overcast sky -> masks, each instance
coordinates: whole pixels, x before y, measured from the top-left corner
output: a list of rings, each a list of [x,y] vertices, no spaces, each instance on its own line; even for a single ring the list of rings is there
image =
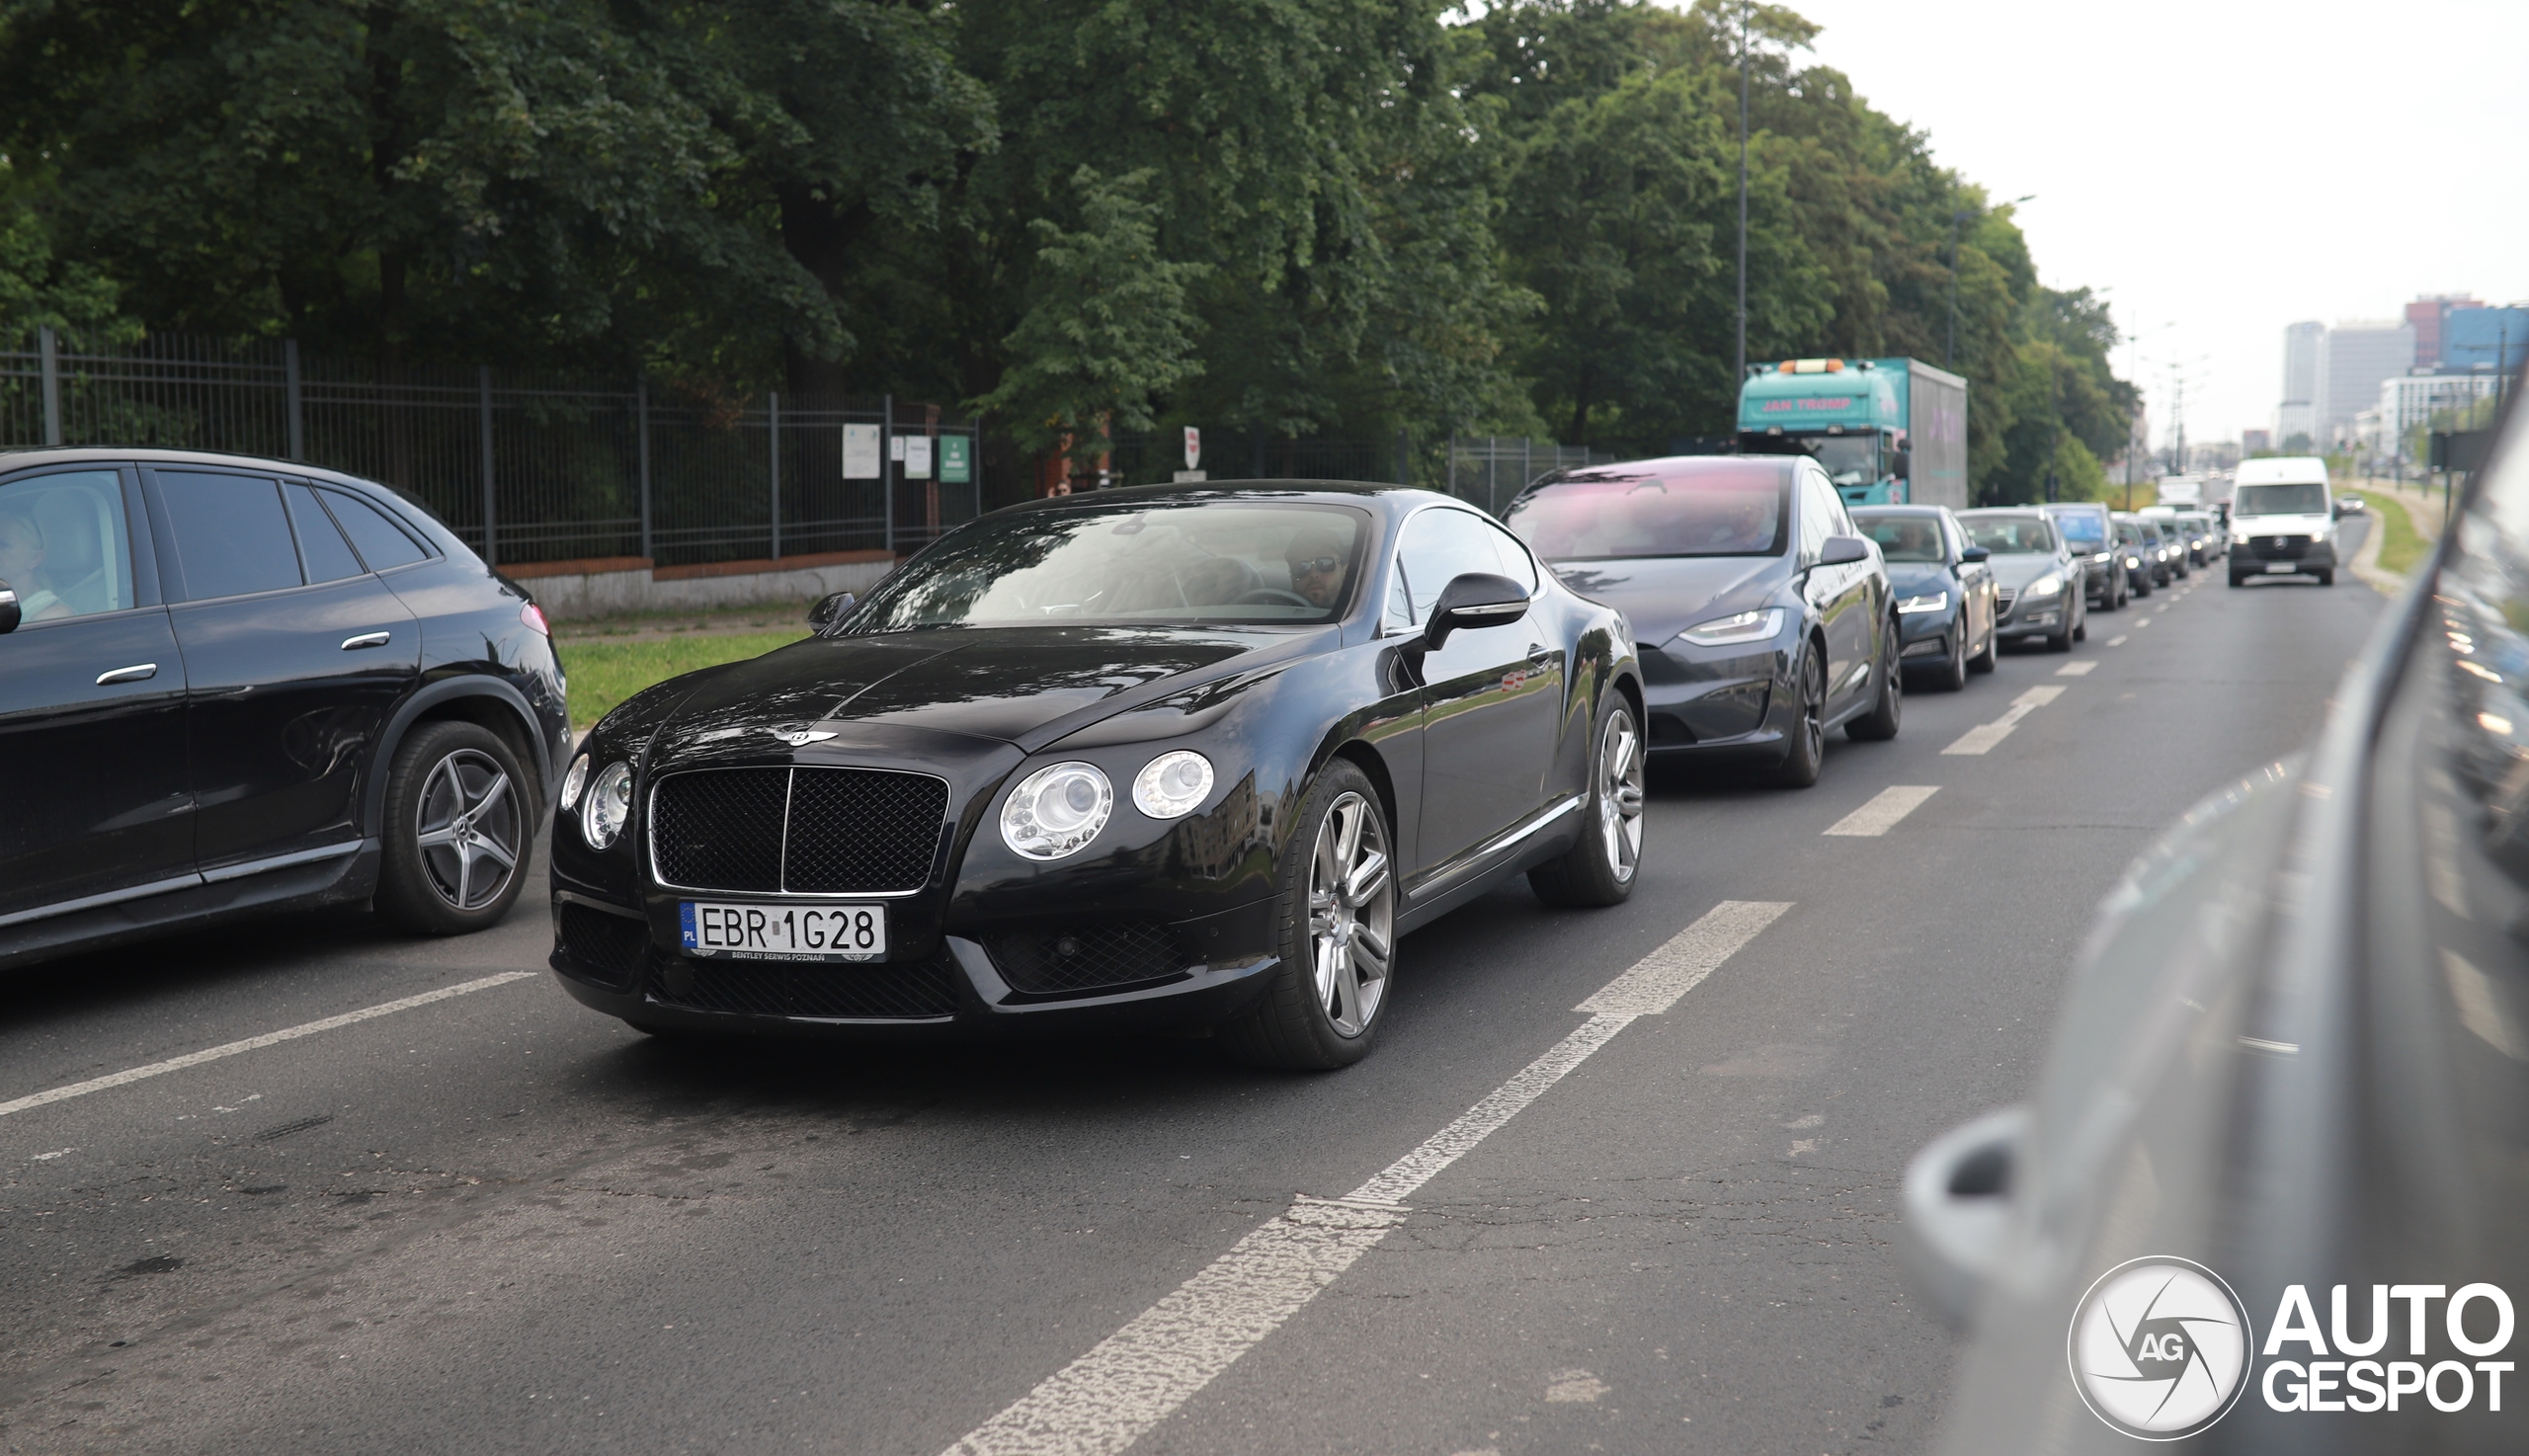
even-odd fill
[[[2466,291],[2490,303],[2529,299],[2529,165],[2518,77],[2529,48],[2529,0],[2405,0],[2393,5],[2318,0],[2137,0],[2053,5],[2022,0],[1790,0],[1823,27],[1815,57],[1845,72],[1873,106],[1927,132],[1936,157],[1999,200],[2036,193],[2018,211],[2047,285],[2104,287],[2128,336],[2176,321],[2139,346],[2156,441],[2169,425],[2169,364],[2191,366],[2186,409],[2190,440],[2236,439],[2242,428],[2265,428],[2280,389],[2282,328],[2291,321],[2393,318],[2417,294]],[[2133,349],[2120,348],[2114,365],[2130,376]]]

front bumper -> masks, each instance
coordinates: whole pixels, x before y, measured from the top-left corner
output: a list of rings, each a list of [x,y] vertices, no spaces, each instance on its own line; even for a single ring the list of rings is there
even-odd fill
[[[1729,648],[1701,648],[1676,640],[1662,646],[1640,646],[1650,752],[1659,758],[1778,760],[1788,747],[1787,726],[1775,720],[1787,714],[1789,664],[1798,640],[1796,619],[1773,641]]]
[[[2303,536],[2258,535],[2235,543],[2231,554],[2230,569],[2235,575],[2283,574],[2268,572],[2271,565],[2290,565],[2301,571],[2331,570],[2338,564],[2333,542],[2327,539]]]
[[[2052,597],[2037,599],[2021,597],[2015,599],[2008,609],[1999,615],[1996,630],[1998,640],[2013,640],[2035,636],[2051,636],[2061,632],[2072,610],[2071,593],[2059,593]]]

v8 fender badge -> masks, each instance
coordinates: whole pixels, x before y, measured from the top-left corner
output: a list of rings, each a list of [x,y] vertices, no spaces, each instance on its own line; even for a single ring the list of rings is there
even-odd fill
[[[2234,1290],[2208,1267],[2174,1256],[2146,1256],[2117,1265],[2095,1281],[2077,1306],[2067,1338],[2073,1384],[2090,1410],[2109,1425],[2130,1436],[2153,1441],[2180,1440],[2209,1428],[2234,1407],[2247,1383],[2254,1341],[2247,1311]]]

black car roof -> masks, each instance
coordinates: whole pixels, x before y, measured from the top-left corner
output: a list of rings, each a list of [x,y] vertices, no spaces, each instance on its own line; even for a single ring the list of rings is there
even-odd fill
[[[28,466],[56,463],[191,463],[240,466],[332,483],[351,483],[386,491],[408,501],[414,498],[372,478],[304,462],[239,452],[157,447],[41,446],[0,449],[0,472]]]

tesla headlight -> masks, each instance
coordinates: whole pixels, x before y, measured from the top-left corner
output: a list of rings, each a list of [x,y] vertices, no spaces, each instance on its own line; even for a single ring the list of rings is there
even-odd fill
[[[1140,811],[1151,818],[1164,820],[1182,817],[1197,808],[1208,794],[1214,781],[1213,768],[1204,756],[1188,751],[1172,751],[1155,758],[1138,772],[1133,785],[1133,801]]]
[[[1780,630],[1783,614],[1781,607],[1749,610],[1706,621],[1687,628],[1679,634],[1685,641],[1703,646],[1723,646],[1760,642],[1772,638]]]
[[[580,821],[583,838],[590,847],[601,850],[610,848],[619,837],[628,820],[631,795],[632,771],[628,764],[617,762],[607,767],[596,774],[581,805]]]
[[[1040,860],[1060,859],[1087,847],[1103,827],[1113,808],[1112,786],[1104,773],[1093,764],[1070,761],[1043,768],[1025,777],[1006,800],[1000,817],[1003,841],[1020,855]]]
[[[1902,599],[1897,608],[1901,614],[1909,614],[1940,611],[1945,609],[1949,600],[1945,591]]]
[[[568,769],[560,789],[559,806],[565,812],[575,809],[579,801],[590,769],[590,758],[583,754],[575,760]]]
[[[2032,581],[2024,591],[2024,596],[2031,599],[2052,597],[2060,593],[2064,586],[2063,580],[2056,574],[2048,573]]]

